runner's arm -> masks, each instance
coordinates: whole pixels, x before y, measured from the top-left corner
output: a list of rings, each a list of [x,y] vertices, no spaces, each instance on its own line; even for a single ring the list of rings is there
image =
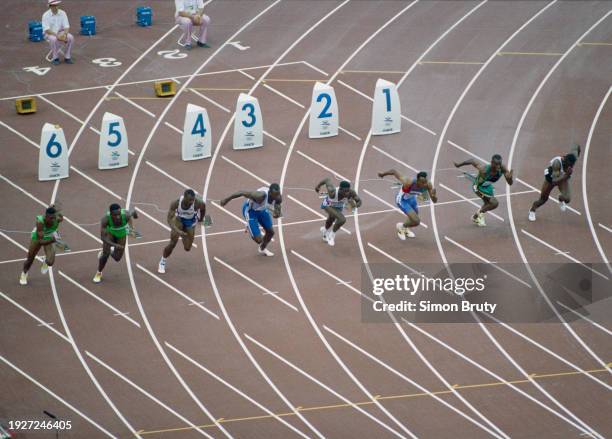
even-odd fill
[[[437,198],[437,192],[436,190],[431,183],[432,182],[428,182],[428,188],[427,186],[428,193],[430,198],[433,203],[437,203],[438,199]]]
[[[502,171],[506,180],[509,186],[513,184],[513,171],[512,169],[508,169],[502,166]]]
[[[563,175],[561,175],[561,167],[562,167],[561,163],[557,160],[555,160],[552,165],[552,172],[551,176],[553,184],[557,184],[570,178],[571,174],[571,171],[567,172]]]
[[[203,222],[206,214],[206,203],[201,199],[197,199],[199,205],[198,208],[199,212],[198,216],[199,222]]]
[[[106,229],[108,224],[108,219],[105,215],[101,220],[100,225],[101,223],[100,237],[103,242],[111,246],[112,246],[116,245],[112,241],[110,235]]]
[[[351,192],[349,198],[355,202],[355,206],[353,206],[357,208],[361,207],[362,203],[362,201],[358,195],[354,190],[351,190]]]
[[[570,153],[575,155],[576,159],[577,158],[580,156],[581,150],[581,146],[578,144],[574,144],[570,150]]]
[[[480,173],[484,173],[486,171],[485,170],[484,166],[472,159],[468,159],[460,163],[454,162],[455,167],[460,168],[458,167],[462,167],[466,165],[471,165],[477,169]]]
[[[390,170],[384,172],[378,173],[379,178],[383,178],[386,176],[390,175],[395,177],[398,181],[404,185],[409,183],[409,181],[408,177],[401,175],[398,171],[394,169],[390,169]]]
[[[276,218],[278,218],[282,216],[281,206],[282,200],[282,195],[279,195],[279,197],[276,201],[274,205],[273,217]]]
[[[319,193],[320,187],[324,185],[326,186],[327,192],[329,196],[333,198],[335,195],[335,191],[336,189],[329,178],[325,178],[317,184],[315,188],[315,192]]]
[[[220,200],[220,205],[225,206],[228,202],[232,200],[240,197],[244,197],[252,200],[259,203],[265,199],[266,195],[264,192],[256,191],[237,191],[224,199]]]
[[[56,241],[54,236],[53,238],[53,235],[50,239],[44,240],[43,241],[44,234],[43,223],[41,223],[37,221],[36,224],[36,233],[37,231],[36,237],[39,244],[44,245],[50,244]]]
[[[178,199],[171,203],[171,204],[169,208],[167,218],[167,222],[171,229],[175,232],[182,236],[185,234],[183,231],[178,228],[177,227],[175,221],[176,215],[176,211],[178,208],[179,204],[179,200]]]

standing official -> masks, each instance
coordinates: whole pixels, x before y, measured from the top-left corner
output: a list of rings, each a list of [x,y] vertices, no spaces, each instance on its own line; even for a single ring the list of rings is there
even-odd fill
[[[71,50],[74,40],[73,35],[69,33],[69,22],[66,13],[58,7],[62,0],[48,0],[49,10],[44,13],[42,17],[42,25],[45,38],[49,43],[52,53],[52,64],[56,65],[60,64],[59,56],[61,44],[65,44],[64,62],[68,64],[73,64],[71,56]]]
[[[198,47],[210,47],[207,43],[207,30],[210,23],[210,18],[203,13],[204,9],[204,5],[203,0],[175,0],[175,5],[176,9],[175,18],[176,23],[180,26],[183,31],[183,35],[181,39],[185,44],[185,49],[192,49],[191,38],[193,26],[199,26],[199,32],[197,35],[197,43]]]

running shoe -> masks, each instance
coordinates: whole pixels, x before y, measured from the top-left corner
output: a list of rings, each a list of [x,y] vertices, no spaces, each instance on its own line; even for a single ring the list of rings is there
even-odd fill
[[[405,229],[403,225],[403,223],[397,223],[396,226],[397,234],[400,240],[405,241],[406,239]]]
[[[326,239],[329,246],[334,246],[335,244],[335,232],[334,232],[330,230],[330,231],[326,233]]]
[[[563,201],[562,200],[559,204],[559,207],[562,212],[565,212],[567,209],[567,204]]]
[[[100,272],[96,272],[95,277],[94,275],[93,282],[96,283],[101,283],[102,279],[102,273]]]
[[[411,238],[415,238],[415,233],[413,232],[408,228],[404,228],[404,232],[406,237]]]
[[[20,285],[27,285],[28,282],[27,281],[28,274],[23,272],[20,275],[19,281]]]
[[[536,221],[536,213],[537,212],[529,210],[528,220],[532,222]]]
[[[323,225],[320,229],[321,237],[323,241],[327,241],[327,237],[328,229],[326,229]]]
[[[263,255],[264,256],[270,257],[274,256],[274,253],[270,251],[267,248],[263,249],[262,250],[260,246],[258,249],[259,254]]]
[[[165,274],[166,263],[165,259],[162,258],[159,263],[158,268],[158,273],[163,274]]]
[[[41,274],[47,274],[49,267],[46,262],[43,262],[42,266],[41,264]]]

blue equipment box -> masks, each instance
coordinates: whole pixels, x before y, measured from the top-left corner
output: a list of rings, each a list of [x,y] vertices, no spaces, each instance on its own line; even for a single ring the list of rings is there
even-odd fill
[[[141,6],[136,8],[137,21],[136,22],[139,26],[146,27],[152,25],[152,11],[151,7],[145,6]]]
[[[38,42],[43,40],[43,36],[42,23],[38,21],[29,21],[28,23],[29,35],[29,40],[33,42]]]
[[[80,33],[83,35],[95,35],[96,33],[96,20],[94,16],[81,16],[80,19],[81,25],[81,29]]]

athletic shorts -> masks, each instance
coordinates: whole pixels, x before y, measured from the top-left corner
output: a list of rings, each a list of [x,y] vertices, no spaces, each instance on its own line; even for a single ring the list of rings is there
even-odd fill
[[[474,193],[480,197],[490,198],[494,197],[495,193],[494,190],[494,186],[491,182],[487,181],[484,181],[480,186],[474,185],[472,187]]]
[[[248,201],[243,204],[242,213],[244,218],[248,224],[248,228],[250,235],[254,238],[261,236],[260,225],[267,230],[272,229],[273,225],[273,220],[271,214],[266,210],[253,210],[249,208],[249,203]]]
[[[413,196],[406,199],[407,198],[401,198],[400,202],[395,204],[400,208],[400,209],[403,213],[408,214],[412,211],[418,214],[418,204],[416,196]]]
[[[195,227],[197,220],[197,218],[196,217],[189,219],[183,218],[181,217],[177,217],[185,230]]]

